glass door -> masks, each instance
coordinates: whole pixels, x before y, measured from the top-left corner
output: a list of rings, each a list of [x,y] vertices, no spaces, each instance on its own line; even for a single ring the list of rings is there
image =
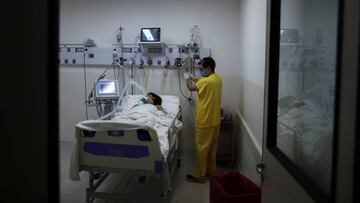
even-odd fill
[[[331,202],[334,198],[333,194],[334,188],[334,141],[336,137],[337,119],[337,82],[339,66],[338,59],[339,51],[338,37],[339,23],[339,0],[283,0],[281,1],[271,1],[270,38],[267,78],[268,83],[266,137],[266,146],[271,154],[290,175],[295,180],[294,185],[298,185],[303,194],[309,196],[300,201]]]
[[[263,163],[258,164],[257,170],[262,176],[262,203],[317,203],[328,202],[332,203],[359,202],[359,147],[359,115],[360,88],[359,84],[360,68],[360,0],[268,0],[267,50],[265,94]]]
[[[333,151],[335,107],[335,100],[337,60],[338,0],[285,0],[281,1],[280,34],[278,72],[278,95],[276,137],[276,147],[286,162],[291,163],[302,177],[298,179],[315,193],[325,200],[330,198],[331,194]]]

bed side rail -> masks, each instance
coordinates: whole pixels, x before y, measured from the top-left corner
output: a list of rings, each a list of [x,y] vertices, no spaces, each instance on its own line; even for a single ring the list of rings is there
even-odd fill
[[[101,167],[119,169],[126,169],[148,171],[158,173],[162,173],[163,157],[161,153],[158,139],[156,131],[150,127],[126,124],[108,121],[100,121],[86,121],[79,123],[76,127],[76,136],[79,146],[79,163],[80,167]]]

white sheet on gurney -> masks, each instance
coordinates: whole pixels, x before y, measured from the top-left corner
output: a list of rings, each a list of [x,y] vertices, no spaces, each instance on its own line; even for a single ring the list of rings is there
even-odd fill
[[[157,110],[156,106],[149,104],[140,104],[127,111],[115,113],[115,117],[111,121],[118,121],[122,123],[126,123],[133,124],[149,126],[155,129],[157,133],[160,145],[161,152],[166,159],[169,151],[169,143],[168,134],[169,128],[172,124],[173,119],[175,118],[176,114],[172,114]],[[175,130],[181,130],[182,126],[181,122],[176,120],[175,125]]]
[[[171,147],[173,147],[175,140],[175,136],[182,128],[182,124],[179,120],[175,119],[175,132],[171,132],[174,136],[169,139],[167,138],[169,128],[179,109],[179,101],[178,97],[174,96],[160,96],[163,98],[163,102],[162,106],[168,113],[163,112],[158,110],[154,105],[148,104],[144,104],[135,106],[143,95],[129,95],[125,101],[127,101],[125,107],[123,106],[122,112],[115,113],[115,117],[111,120],[118,121],[123,123],[138,124],[145,125],[153,127],[156,131],[158,135],[160,146],[161,152],[166,159],[169,152],[169,142]],[[71,180],[80,180],[79,171],[80,173],[78,160],[79,154],[78,154],[80,149],[77,142],[72,155],[71,164],[69,174]]]
[[[178,96],[170,95],[159,95],[162,99],[162,106],[166,114],[166,118],[164,119],[165,125],[167,125],[166,122],[167,118],[169,118],[174,119],[179,111],[180,105],[180,101]],[[139,101],[146,95],[126,95],[122,100],[119,110],[120,109],[121,112],[126,112],[130,110],[136,106],[143,103]],[[177,128],[173,129],[178,131],[182,129],[182,124],[180,121],[176,120],[175,127]],[[172,147],[175,142],[175,136],[171,137],[170,137],[168,141],[170,142],[170,148],[173,148]],[[144,118],[140,118],[143,115],[139,115],[135,114],[134,116],[133,114],[133,119],[134,119],[138,116],[139,121],[146,119]],[[148,122],[148,126],[149,125],[153,127],[152,123]],[[157,126],[159,128],[155,130],[160,130],[161,132],[161,127]],[[163,153],[166,158],[168,153]],[[164,143],[165,143],[165,140],[159,140]],[[173,135],[177,133],[176,131],[175,133],[171,133],[171,135]],[[163,118],[161,114],[160,119],[162,119]],[[162,150],[162,152],[166,152],[166,150]],[[157,121],[160,122],[162,121]],[[165,130],[167,129],[162,129]]]

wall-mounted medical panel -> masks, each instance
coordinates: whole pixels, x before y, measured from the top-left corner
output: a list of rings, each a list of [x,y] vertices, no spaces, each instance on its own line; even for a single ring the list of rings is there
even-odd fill
[[[174,65],[177,57],[183,59],[189,56],[195,59],[196,65],[200,59],[211,55],[210,48],[200,48],[198,53],[194,53],[194,52],[190,50],[186,50],[182,49],[180,45],[170,45],[162,47],[161,53],[157,53],[156,50],[149,50],[148,46],[146,51],[143,46],[131,45],[125,45],[122,47],[75,47],[59,47],[59,64],[64,65],[83,65],[84,63],[88,65],[108,65],[112,63],[115,58],[119,63],[127,65],[129,64],[140,65],[149,66],[147,65],[157,66]],[[154,53],[150,54],[149,55],[149,51]]]
[[[59,47],[59,64],[64,65],[81,65],[85,63],[91,65],[100,65],[111,64],[113,59],[112,52],[113,54],[113,48],[111,47]]]
[[[112,56],[113,50],[113,48],[111,47],[90,47],[85,49],[85,62],[86,64],[95,65],[102,65],[111,64],[113,60],[113,54]]]
[[[71,64],[75,65],[79,64],[83,64],[84,60],[84,55],[83,50],[84,52],[84,47],[59,47],[59,64]]]

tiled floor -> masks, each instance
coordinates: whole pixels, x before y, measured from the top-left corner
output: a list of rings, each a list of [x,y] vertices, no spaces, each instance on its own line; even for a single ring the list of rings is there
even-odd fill
[[[195,161],[193,152],[182,152],[182,156],[181,167],[177,169],[172,178],[172,186],[173,190],[169,193],[165,202],[178,203],[186,202],[187,203],[205,203],[209,202],[209,181],[203,184],[189,183],[183,178],[191,171]],[[120,175],[121,174],[111,174],[99,188],[100,191],[115,192],[135,196],[135,197],[125,201],[124,200],[120,201],[96,199],[95,203],[139,202],[152,202],[148,200],[144,201],[135,198],[137,196],[153,196],[161,193],[159,189],[161,185],[157,179],[149,177],[144,183],[140,184],[139,185],[137,177]],[[81,172],[81,181],[73,181],[68,178],[70,159],[74,144],[71,142],[60,142],[60,155],[61,153],[60,162],[60,173],[61,203],[80,203],[85,202],[85,191],[88,186],[88,176],[87,172]],[[222,170],[227,170],[223,168]]]

